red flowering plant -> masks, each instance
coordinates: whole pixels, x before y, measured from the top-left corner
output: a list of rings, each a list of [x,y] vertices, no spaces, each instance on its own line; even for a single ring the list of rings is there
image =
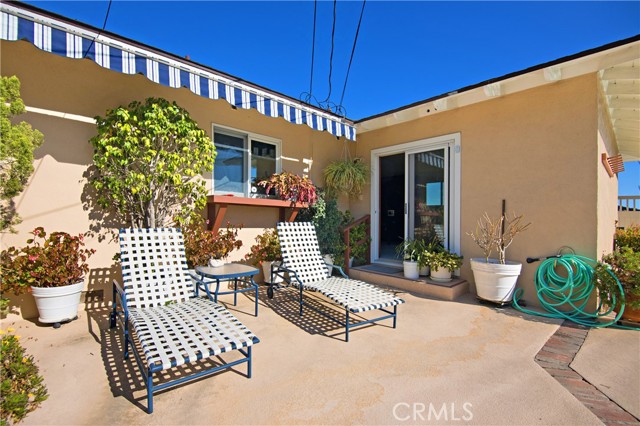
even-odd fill
[[[219,259],[226,259],[232,251],[241,247],[243,243],[238,238],[238,232],[242,227],[242,225],[235,227],[229,224],[224,231],[220,230],[213,231],[207,229],[208,223],[203,217],[198,214],[194,213],[186,224],[182,228],[184,239],[185,251],[188,267],[193,269],[196,266],[208,265],[210,258]]]
[[[265,187],[267,195],[273,189],[279,197],[283,200],[295,202],[306,203],[312,205],[318,200],[316,188],[311,179],[288,172],[283,172],[274,174],[269,177],[258,182],[257,185]]]
[[[83,233],[76,236],[63,232],[53,232],[48,235],[41,226],[30,232],[34,237],[27,240],[27,246],[21,248],[11,247],[0,252],[0,261],[2,282],[0,286],[2,292],[11,291],[17,295],[27,292],[29,287],[59,287],[78,283],[90,271],[87,262],[88,258],[94,254],[96,250],[85,248]]]
[[[281,260],[281,253],[279,241],[275,229],[266,229],[264,233],[256,237],[257,244],[255,244],[250,248],[250,252],[245,257],[245,259],[251,261],[256,264],[266,261],[274,261]]]

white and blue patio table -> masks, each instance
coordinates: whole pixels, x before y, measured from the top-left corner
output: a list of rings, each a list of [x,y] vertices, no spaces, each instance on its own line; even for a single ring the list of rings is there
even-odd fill
[[[197,296],[200,289],[204,290],[209,298],[217,303],[219,295],[234,294],[234,306],[237,306],[237,294],[251,291],[255,291],[255,316],[258,317],[258,287],[253,278],[260,271],[256,268],[249,265],[237,263],[230,263],[218,267],[204,266],[197,266],[195,269],[196,274],[200,276],[197,278],[196,294]],[[234,284],[234,289],[229,291],[220,291],[220,286],[221,282],[230,282],[231,280]],[[215,282],[215,289],[212,294],[210,288]],[[246,284],[244,288],[238,288],[239,283]]]

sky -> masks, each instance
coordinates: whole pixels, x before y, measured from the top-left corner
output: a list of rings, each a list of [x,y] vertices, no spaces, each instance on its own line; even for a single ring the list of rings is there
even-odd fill
[[[366,1],[355,51],[344,95],[345,79],[363,3],[359,1],[338,1],[335,7],[336,19],[333,27],[334,1],[255,1],[113,1],[109,9],[106,30],[181,56],[189,55],[192,60],[298,99],[317,101],[342,106],[348,118],[356,120],[387,111],[470,85],[636,35],[640,33],[640,2],[579,1],[559,2],[552,1],[448,2],[424,1]],[[26,1],[36,6],[102,28],[109,5],[109,1]],[[620,174],[620,195],[640,195],[640,164],[625,163],[626,171]],[[314,50],[313,85],[311,81],[312,46]],[[314,45],[314,6],[316,10],[316,28]],[[333,32],[333,60],[330,58]]]

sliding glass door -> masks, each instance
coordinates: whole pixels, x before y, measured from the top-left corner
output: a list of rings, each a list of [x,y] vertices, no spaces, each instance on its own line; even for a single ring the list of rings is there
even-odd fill
[[[395,147],[385,148],[372,152],[372,165],[374,165],[374,184],[372,190],[373,243],[372,261],[397,262],[401,260],[396,254],[395,249],[404,239],[421,239],[427,242],[437,241],[445,247],[456,252],[459,248],[459,135],[399,145]]]

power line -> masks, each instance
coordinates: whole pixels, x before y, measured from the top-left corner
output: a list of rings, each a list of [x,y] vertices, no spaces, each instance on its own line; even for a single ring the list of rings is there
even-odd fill
[[[112,0],[109,0],[109,2],[102,28],[101,29],[91,42],[84,55],[83,56],[83,60],[87,56],[90,50],[93,46],[95,42],[95,41],[102,33],[106,27],[107,22],[110,11],[111,6],[112,4]]]
[[[332,89],[332,85],[331,81],[332,77],[332,66],[334,50],[335,29],[336,23],[336,12],[337,0],[334,0],[333,11],[333,19],[331,39],[331,46],[330,57],[329,68],[328,83],[329,87],[328,94],[325,100],[325,102],[329,101],[331,95]]]
[[[311,58],[311,62],[310,81],[310,85],[309,92],[306,97],[306,102],[309,102],[312,96],[313,79],[314,67],[314,59],[315,45],[316,27],[317,5],[317,0],[314,0],[314,8],[313,31],[312,45]]]
[[[355,35],[349,63],[342,92],[339,104],[339,106],[342,110],[342,105],[349,75],[355,51],[361,24],[366,3],[366,0],[363,1],[361,12]]]

